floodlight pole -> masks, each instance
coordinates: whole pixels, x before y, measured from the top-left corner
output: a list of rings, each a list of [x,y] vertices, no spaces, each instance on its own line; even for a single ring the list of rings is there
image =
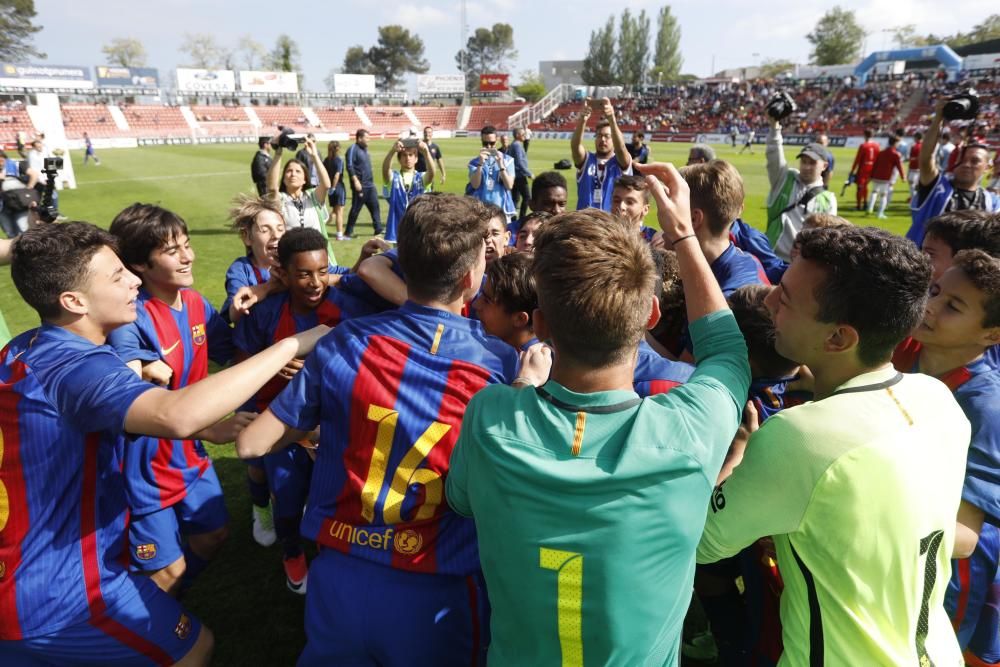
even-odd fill
[[[468,29],[467,22],[467,0],[461,0],[460,25],[460,52],[462,55],[461,69],[463,76],[463,105],[468,105],[470,101],[469,97],[468,76],[467,71],[468,67],[467,38],[467,33]]]

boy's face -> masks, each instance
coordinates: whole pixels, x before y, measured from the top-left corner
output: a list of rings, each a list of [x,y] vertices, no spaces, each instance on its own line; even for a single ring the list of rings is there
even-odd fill
[[[519,252],[533,252],[535,235],[542,222],[538,220],[530,220],[522,225],[518,232],[515,244],[515,249]]]
[[[485,253],[486,261],[490,262],[498,258],[504,254],[504,249],[509,242],[510,236],[510,232],[506,229],[506,225],[505,221],[498,218],[491,218],[488,224],[487,235],[485,239],[486,248]]]
[[[281,274],[288,289],[291,302],[297,308],[307,310],[314,310],[322,303],[327,287],[327,275],[329,268],[328,253],[324,250],[316,250],[296,253],[292,255],[287,266],[282,267]]]
[[[120,326],[134,321],[136,317],[136,300],[141,282],[139,278],[125,267],[115,252],[110,247],[103,247],[92,257],[88,267],[89,277],[82,289],[76,291],[86,300],[88,318],[99,325],[104,331],[109,332]]]
[[[792,262],[779,284],[766,297],[764,303],[771,315],[775,330],[775,349],[783,356],[793,361],[808,364],[822,354],[824,342],[830,333],[831,324],[817,321],[818,304],[814,295],[817,289],[826,279],[825,270],[820,265],[800,257]]]
[[[542,189],[538,194],[537,199],[532,199],[530,203],[532,211],[537,212],[545,212],[555,215],[562,213],[566,210],[567,202],[567,193],[566,189],[560,186]]]
[[[407,148],[397,154],[402,171],[410,171],[414,169],[416,165],[418,157],[418,150],[415,148]]]
[[[932,264],[932,282],[940,279],[952,263],[954,255],[952,248],[945,242],[933,235],[928,234],[924,238],[921,248],[924,254],[928,256]]]
[[[150,254],[149,262],[138,268],[144,285],[166,289],[180,289],[193,285],[193,262],[196,256],[190,245],[189,236],[179,231],[165,243]]]
[[[960,268],[954,267],[946,270],[942,276],[932,284],[923,321],[912,334],[915,339],[924,344],[952,349],[967,348],[984,348],[996,343],[1000,327],[984,328],[984,294],[969,280]]]
[[[649,210],[649,205],[645,200],[644,193],[639,192],[628,188],[618,187],[613,189],[612,200],[612,212],[625,221],[640,225],[644,219]]]
[[[245,245],[249,246],[254,257],[263,262],[277,265],[277,249],[278,243],[285,230],[283,218],[274,212],[265,210],[258,214],[254,223],[248,230],[243,230],[241,236]]]
[[[473,303],[478,317],[486,332],[508,342],[513,339],[516,332],[514,324],[515,315],[506,311],[503,306],[495,301],[492,282],[487,278],[480,293]]]

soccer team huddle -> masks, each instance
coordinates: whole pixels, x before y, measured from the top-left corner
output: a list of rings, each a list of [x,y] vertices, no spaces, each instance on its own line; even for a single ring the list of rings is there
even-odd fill
[[[582,145],[592,106],[586,104],[571,145],[579,210],[566,211],[568,181],[556,171],[535,175],[518,211],[512,192],[524,134],[499,153],[494,128],[485,128],[465,196],[433,192],[434,168],[416,172],[417,158],[437,159],[424,142],[397,143],[382,164],[391,189],[387,239],[371,238],[353,268],[338,267],[326,229],[329,173],[321,196],[307,193],[308,166],[295,159],[271,169],[266,193],[234,199],[229,220],[243,247],[225,275],[227,299],[218,309],[192,287],[195,258],[181,214],[138,202],[117,214],[107,231],[87,222],[39,224],[0,247],[20,297],[40,314],[41,326],[16,336],[0,352],[0,665],[210,663],[214,636],[178,599],[219,552],[230,521],[218,476],[202,442],[235,443],[252,501],[253,539],[265,546],[280,543],[287,588],[306,597],[301,665],[670,665],[709,642],[721,665],[980,665],[1000,662],[1000,196],[981,187],[989,151],[970,136],[949,168],[931,160],[941,119],[935,118],[918,161],[912,227],[905,238],[838,218],[835,198],[822,183],[832,158],[821,143],[807,145],[788,166],[777,120],[767,137],[768,233],[743,223],[744,181],[734,166],[697,148],[681,170],[626,146],[610,103],[602,101],[592,151]],[[654,205],[660,230],[642,225]]]

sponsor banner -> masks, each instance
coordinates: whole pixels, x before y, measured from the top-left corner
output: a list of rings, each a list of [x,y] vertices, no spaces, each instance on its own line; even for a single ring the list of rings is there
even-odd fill
[[[420,95],[460,95],[464,93],[465,87],[465,77],[461,74],[453,75],[417,75],[417,90]]]
[[[485,73],[480,75],[479,92],[508,92],[510,89],[509,81],[510,75],[497,73]]]
[[[155,89],[159,87],[158,70],[154,68],[132,68],[105,66],[95,66],[98,87],[122,87]]]
[[[34,88],[71,89],[82,89],[93,88],[94,84],[90,77],[89,67],[49,65],[14,64],[4,63],[0,69],[0,87]]]
[[[297,74],[292,72],[239,71],[240,89],[245,92],[270,93],[284,93],[291,94],[298,93],[298,85]]]
[[[179,68],[176,70],[177,80],[177,90],[183,92],[236,92],[236,87],[234,71],[226,70],[214,70]]]
[[[374,75],[344,74],[334,74],[334,84],[333,89],[335,93],[340,95],[347,94],[372,96],[376,95],[375,79]]]
[[[1000,53],[969,55],[964,58],[962,64],[962,69],[967,70],[974,70],[1000,68]]]

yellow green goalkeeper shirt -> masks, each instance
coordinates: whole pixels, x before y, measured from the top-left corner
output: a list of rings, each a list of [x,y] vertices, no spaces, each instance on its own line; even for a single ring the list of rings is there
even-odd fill
[[[780,601],[784,651],[780,665],[868,665],[959,666],[962,659],[953,629],[943,607],[970,436],[970,425],[946,385],[923,374],[902,375],[889,366],[851,379],[825,399],[785,410],[770,418],[751,438],[743,461],[713,495],[697,558],[703,564],[735,554],[761,536],[774,535],[779,567],[785,587]]]

